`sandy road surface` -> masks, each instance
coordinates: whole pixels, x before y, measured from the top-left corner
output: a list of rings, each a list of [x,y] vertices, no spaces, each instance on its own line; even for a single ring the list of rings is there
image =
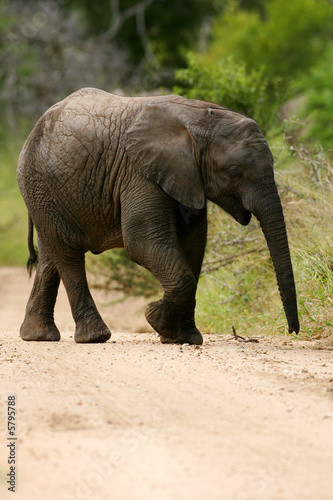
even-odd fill
[[[20,500],[203,500],[324,500],[333,499],[333,351],[315,349],[313,344],[281,338],[261,339],[259,344],[240,342],[206,334],[203,347],[162,345],[154,333],[114,333],[109,343],[98,345],[76,345],[73,340],[73,324],[62,289],[55,318],[63,335],[60,343],[29,343],[19,340],[18,331],[31,284],[22,269],[0,269],[0,323],[1,337],[0,376],[0,498]],[[103,305],[107,299],[99,292],[94,294],[104,318],[115,332],[148,331],[141,310],[145,301],[130,300],[111,308]],[[16,494],[7,490],[6,477],[8,470],[7,396],[16,394]]]

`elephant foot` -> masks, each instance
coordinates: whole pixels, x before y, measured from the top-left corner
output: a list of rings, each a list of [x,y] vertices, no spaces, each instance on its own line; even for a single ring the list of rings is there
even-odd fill
[[[110,339],[112,333],[100,318],[99,321],[88,321],[90,320],[81,321],[77,324],[74,338],[76,343],[103,343]]]
[[[53,322],[45,324],[31,318],[25,319],[20,329],[20,335],[23,340],[28,341],[60,341],[60,333],[56,326]]]
[[[180,334],[176,339],[168,337],[166,337],[161,335],[160,337],[161,343],[166,344],[166,343],[185,344],[185,343],[193,345],[202,345],[203,342],[203,338],[200,332],[196,327],[195,329],[187,330],[182,330]]]
[[[163,300],[159,300],[159,301],[148,304],[145,310],[145,316],[147,320],[154,330],[158,332],[161,336],[175,340],[179,335],[180,323],[180,319],[176,318],[172,318],[170,313],[168,307]]]

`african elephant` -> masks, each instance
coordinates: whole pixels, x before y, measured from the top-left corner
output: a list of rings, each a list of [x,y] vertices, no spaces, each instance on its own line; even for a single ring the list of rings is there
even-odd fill
[[[88,287],[85,270],[85,252],[99,253],[111,248],[124,247],[132,260],[145,267],[157,277],[164,289],[163,299],[148,305],[145,312],[147,320],[160,335],[162,342],[202,344],[202,335],[196,327],[194,318],[196,289],[205,249],[207,226],[206,201],[210,200],[221,207],[243,225],[248,225],[252,213],[259,220],[270,251],[290,332],[299,332],[295,286],[282,208],[274,179],[272,154],[258,126],[252,119],[213,103],[191,100],[176,95],[155,97],[120,97],[97,89],[85,88],[74,93],[50,108],[39,120],[26,141],[19,158],[17,173],[19,187],[28,209],[29,219],[28,245],[30,254],[28,267],[37,260],[33,242],[33,226],[37,230],[39,256],[35,279],[20,332],[22,339],[57,341],[60,337],[53,314],[60,278],[65,286],[76,325],[75,342],[107,342],[111,334],[96,308]]]

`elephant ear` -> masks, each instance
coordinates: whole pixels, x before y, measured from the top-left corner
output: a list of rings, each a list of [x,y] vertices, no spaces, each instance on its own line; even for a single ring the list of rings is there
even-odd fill
[[[184,205],[191,208],[200,209],[204,207],[205,203],[204,187],[199,168],[198,156],[196,152],[196,146],[192,137],[182,120],[166,106],[151,105],[144,108],[135,118],[127,132],[125,140],[127,155],[133,166],[143,175],[160,186],[166,193]]]

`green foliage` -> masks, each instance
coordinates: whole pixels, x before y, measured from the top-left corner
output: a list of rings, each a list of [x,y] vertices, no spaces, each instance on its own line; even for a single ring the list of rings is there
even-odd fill
[[[216,63],[202,63],[198,57],[189,56],[187,69],[177,70],[176,77],[179,84],[173,91],[191,99],[200,99],[215,102],[223,106],[245,114],[254,119],[264,133],[272,126],[277,119],[278,110],[284,96],[281,81],[277,78],[269,78],[264,67],[256,69],[247,70],[244,63],[236,63],[232,57],[220,60]]]
[[[333,109],[333,93],[332,89],[333,75],[333,46],[326,54],[326,58],[321,60],[312,69],[310,75],[298,85],[305,93],[306,98],[304,108],[301,113],[302,117],[307,119],[308,125],[304,137],[305,139],[313,144],[320,143],[324,148],[332,150],[333,146],[332,137]]]
[[[245,68],[246,74],[250,75],[251,71],[258,72],[265,67],[263,75],[268,85],[262,87],[264,99],[259,95],[258,109],[250,106],[250,111],[244,112],[255,118],[265,132],[274,124],[274,120],[270,123],[266,120],[269,115],[276,118],[281,100],[291,98],[302,91],[306,104],[294,112],[304,118],[303,129],[300,133],[301,139],[314,144],[318,142],[326,149],[332,149],[331,126],[333,110],[332,84],[333,50],[333,34],[331,28],[333,24],[333,3],[326,0],[264,0],[253,1],[235,1],[230,3],[214,24],[211,42],[205,54],[199,57],[204,68],[210,64],[211,77],[215,80],[210,86],[219,84],[214,65],[220,65],[222,60],[231,55],[234,62]],[[226,87],[228,95],[233,96],[232,78],[228,86],[223,75],[219,75],[221,86]],[[251,82],[246,80],[245,85],[251,95]],[[194,89],[199,86],[193,77],[192,82]],[[239,80],[235,77],[235,88],[239,87]]]
[[[233,10],[229,10],[219,18],[215,25],[213,41],[207,55],[211,60],[216,61],[225,56],[231,54],[238,60],[246,62],[247,68],[256,68],[264,64],[271,75],[285,78],[287,80],[308,71],[321,55],[331,36],[331,29],[333,17],[333,7],[325,0],[267,0],[263,5],[263,15],[253,10],[247,11],[237,8]]]

